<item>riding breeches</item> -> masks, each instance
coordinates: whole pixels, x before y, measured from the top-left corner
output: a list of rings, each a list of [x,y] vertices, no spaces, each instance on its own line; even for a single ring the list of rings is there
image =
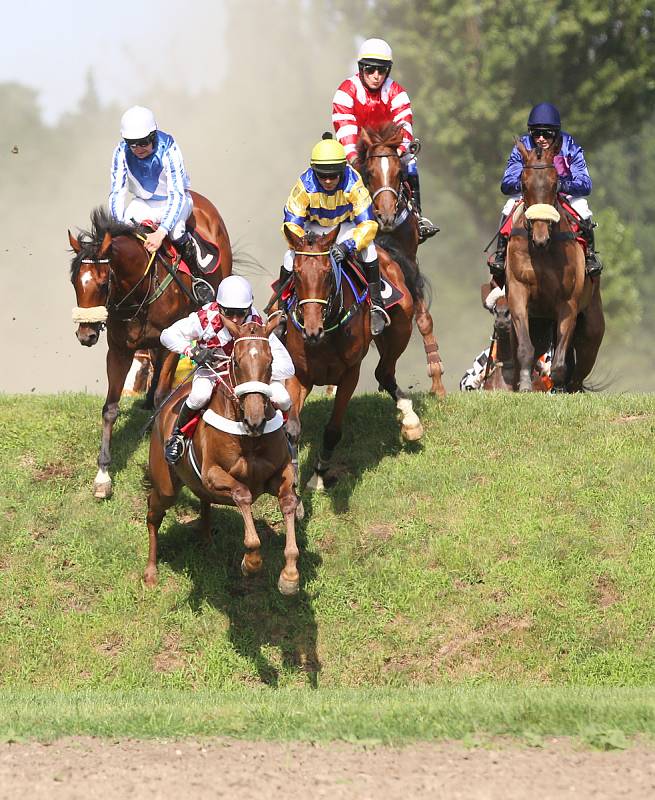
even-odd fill
[[[186,400],[187,406],[194,410],[199,410],[208,404],[218,378],[216,374],[213,370],[206,368],[199,368],[194,375],[192,385],[192,389]],[[270,384],[271,392],[271,401],[275,407],[283,411],[288,411],[291,405],[291,398],[283,382],[273,380]]]
[[[351,233],[356,226],[352,221],[343,221],[341,226],[335,243],[340,243],[348,239],[352,238]],[[367,263],[373,262],[377,257],[376,246],[372,243],[360,251],[358,255],[362,262]],[[333,231],[335,226],[330,227],[324,226],[314,222],[307,222],[304,227],[306,233],[313,232],[319,235],[324,235]],[[292,272],[295,254],[295,250],[289,249],[284,256],[283,265],[287,272]]]
[[[133,222],[138,223],[148,220],[155,222],[161,222],[163,216],[168,204],[168,200],[147,200],[140,198],[134,198],[127,207],[124,213],[123,221],[129,223]],[[169,233],[169,237],[172,241],[176,241],[180,239],[184,236],[186,229],[186,222],[193,210],[193,202],[190,195],[186,193],[184,207],[178,221]]]
[[[574,197],[570,195],[564,195],[573,209],[579,215],[582,220],[589,220],[592,216],[592,212],[590,208],[586,197]],[[509,197],[503,208],[502,213],[504,219],[506,217],[511,213],[516,201],[520,200],[522,196],[520,194],[516,194]]]

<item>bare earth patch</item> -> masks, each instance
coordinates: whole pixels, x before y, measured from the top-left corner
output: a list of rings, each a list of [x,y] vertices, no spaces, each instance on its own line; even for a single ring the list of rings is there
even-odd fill
[[[629,798],[639,800],[655,796],[655,750],[638,747],[619,752],[580,751],[566,741],[550,740],[543,749],[496,748],[468,750],[457,744],[418,744],[403,748],[367,747],[343,744],[322,745],[224,740],[169,742],[70,738],[47,745],[36,743],[5,743],[0,745],[0,798],[43,800],[51,798],[83,798],[89,800],[156,798],[246,798],[250,800],[308,798],[391,800],[395,798],[454,798],[511,800],[532,797],[548,800],[567,798]]]

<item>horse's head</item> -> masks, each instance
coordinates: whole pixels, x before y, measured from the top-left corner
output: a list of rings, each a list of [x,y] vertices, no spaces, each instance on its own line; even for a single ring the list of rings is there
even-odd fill
[[[225,326],[232,336],[234,344],[231,359],[231,368],[235,394],[238,399],[244,422],[251,435],[258,436],[262,434],[266,421],[266,412],[271,395],[272,353],[268,337],[276,327],[277,321],[274,317],[265,325],[253,322],[249,322],[239,325],[224,317],[221,317]]]
[[[70,244],[75,254],[71,266],[71,279],[76,293],[77,305],[73,310],[73,321],[78,323],[76,335],[81,344],[90,347],[97,343],[101,331],[107,319],[108,314],[106,306],[109,292],[110,269],[108,256],[111,244],[111,236],[107,231],[99,244],[91,239],[78,240],[69,230],[68,235]]]
[[[402,129],[392,124],[378,130],[366,128],[362,129],[358,144],[358,165],[364,181],[372,197],[375,215],[382,232],[393,230],[396,216],[402,177],[401,161],[397,151],[403,140]]]
[[[505,296],[499,297],[494,306],[492,311],[494,319],[494,330],[497,335],[509,335],[511,328],[511,315],[508,301]]]
[[[557,199],[558,174],[552,160],[559,150],[559,143],[552,149],[544,150],[538,146],[529,151],[520,140],[516,144],[522,157],[524,166],[521,177],[522,188],[529,238],[536,247],[543,248],[550,243],[552,224],[559,222],[560,214],[556,207]]]
[[[326,235],[317,235],[310,232],[303,239],[297,236],[285,226],[286,237],[295,254],[293,269],[297,302],[296,318],[301,327],[304,339],[312,345],[321,341],[325,332],[325,321],[331,317],[334,303],[337,298],[340,282],[340,274],[329,255],[330,248],[336,241],[339,230],[339,226]]]

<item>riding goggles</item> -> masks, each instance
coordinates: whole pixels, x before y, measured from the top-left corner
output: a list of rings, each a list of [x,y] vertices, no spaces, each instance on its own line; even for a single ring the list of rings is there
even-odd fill
[[[226,317],[230,318],[234,317],[245,318],[249,315],[251,311],[251,306],[245,309],[241,308],[230,308],[219,306],[221,314]]]
[[[389,72],[390,68],[387,64],[387,66],[371,64],[366,64],[361,67],[363,72],[367,75],[372,75],[376,73],[383,75],[385,75]]]
[[[134,149],[138,147],[146,147],[154,143],[156,134],[156,132],[153,132],[147,136],[141,139],[135,140],[131,140],[125,139],[126,144],[130,149]]]
[[[558,131],[554,129],[544,128],[531,128],[530,131],[531,136],[535,139],[542,137],[549,140],[554,140],[558,132]]]

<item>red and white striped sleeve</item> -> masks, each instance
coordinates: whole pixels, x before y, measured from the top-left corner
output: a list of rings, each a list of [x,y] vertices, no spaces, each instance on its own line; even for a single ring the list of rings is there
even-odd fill
[[[349,161],[355,159],[357,143],[359,136],[359,126],[354,111],[354,107],[356,95],[356,88],[351,79],[345,79],[338,88],[333,98],[332,119],[337,140],[343,145]]]
[[[413,140],[413,117],[410,99],[405,89],[394,81],[390,94],[390,107],[393,114],[393,122],[404,130],[403,143],[399,149],[405,152]]]

